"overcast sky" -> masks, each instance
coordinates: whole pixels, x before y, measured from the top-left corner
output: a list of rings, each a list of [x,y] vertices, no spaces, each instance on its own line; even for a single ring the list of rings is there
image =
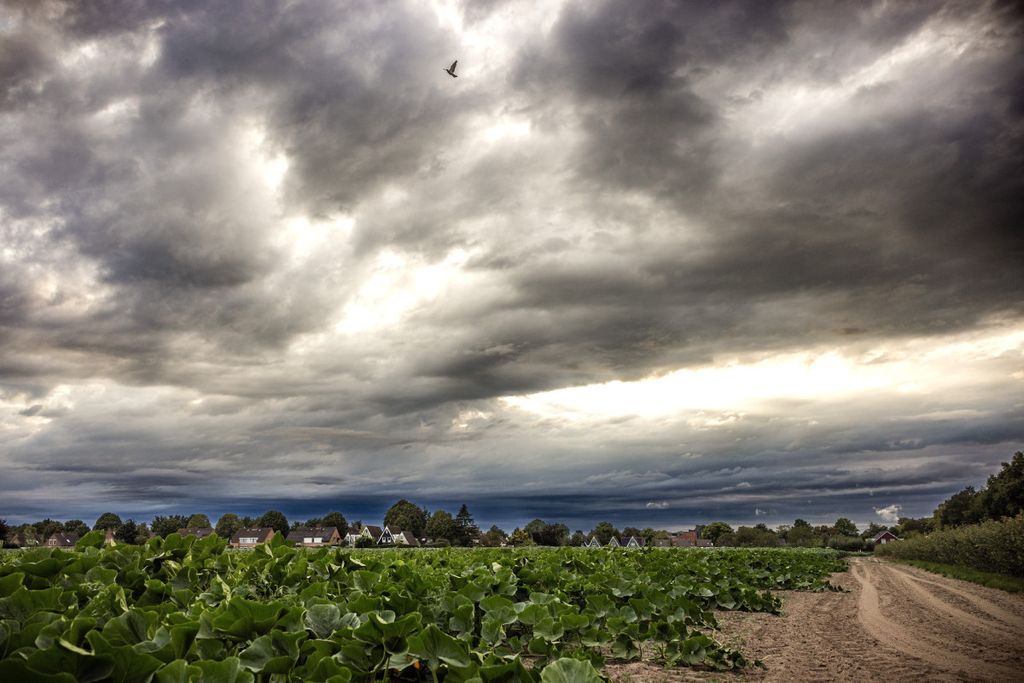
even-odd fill
[[[675,529],[703,522],[880,521],[927,514],[952,491],[982,483],[1024,443],[1024,68],[1022,19],[1011,2],[422,2],[0,1],[0,518],[93,518],[106,509],[143,520],[156,514],[280,509],[298,519],[335,510],[372,523],[400,496],[434,509],[468,503],[478,522],[511,528],[537,516],[587,530],[597,521]],[[457,79],[442,71],[458,58]]]

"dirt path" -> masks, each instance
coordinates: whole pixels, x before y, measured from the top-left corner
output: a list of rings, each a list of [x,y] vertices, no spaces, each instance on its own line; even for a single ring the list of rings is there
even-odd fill
[[[852,558],[850,572],[832,575],[833,582],[847,590],[841,593],[779,592],[784,601],[783,616],[729,612],[719,614],[719,639],[764,662],[767,669],[733,674],[664,669],[648,663],[608,666],[605,671],[616,681],[643,683],[658,681],[886,681],[1024,681],[1024,597],[948,578],[913,568],[870,558]]]

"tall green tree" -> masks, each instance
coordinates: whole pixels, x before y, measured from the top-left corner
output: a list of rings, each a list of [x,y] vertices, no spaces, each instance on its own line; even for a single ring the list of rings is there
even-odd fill
[[[936,521],[940,527],[952,527],[981,522],[985,517],[984,500],[972,486],[968,486],[939,505],[935,512]]]
[[[139,531],[138,526],[131,518],[123,522],[120,526],[115,529],[114,534],[115,539],[118,543],[129,544],[137,544],[137,536]]]
[[[543,520],[538,518],[531,521],[523,527],[523,531],[530,535],[531,539],[534,543],[540,544],[545,528],[549,525]]]
[[[549,523],[543,528],[539,536],[538,544],[549,546],[562,546],[567,545],[570,539],[570,531],[567,525],[563,523]]]
[[[610,522],[604,521],[598,523],[593,529],[591,534],[596,537],[602,546],[607,545],[607,544],[613,536],[619,536],[618,530]]]
[[[336,512],[330,512],[321,519],[321,526],[328,527],[332,526],[337,528],[341,536],[345,536],[348,531],[348,524],[343,514],[340,512],[334,511]]]
[[[230,540],[239,529],[244,528],[242,521],[236,513],[225,513],[219,518],[214,532],[223,539]]]
[[[417,537],[423,536],[426,528],[427,520],[427,513],[425,509],[419,507],[405,499],[401,499],[389,508],[384,517],[384,524],[390,528],[413,533]]]
[[[257,522],[257,527],[268,527],[272,528],[283,535],[287,535],[289,528],[288,520],[281,511],[271,510],[264,513]]]
[[[457,543],[462,546],[470,546],[476,541],[480,534],[479,529],[470,513],[466,504],[462,504],[455,518],[456,535]]]
[[[522,546],[530,546],[535,544],[528,532],[524,529],[515,528],[510,535],[508,541],[510,544],[517,547]]]
[[[848,518],[840,517],[833,526],[835,530],[839,535],[848,536],[858,536],[858,526]]]
[[[151,530],[154,535],[164,537],[176,532],[180,529],[188,527],[189,518],[183,515],[176,515],[168,515],[164,516],[160,515],[155,516],[151,522]]]
[[[723,534],[729,534],[733,533],[733,528],[727,523],[720,521],[715,521],[703,527],[701,533],[701,537],[712,542],[713,544],[718,545],[720,538]]]
[[[815,531],[808,523],[802,526],[794,525],[788,532],[786,537],[787,545],[795,547],[821,547],[823,543],[822,535]]]
[[[83,520],[77,519],[67,520],[63,525],[63,531],[66,533],[78,535],[79,537],[83,536],[90,531],[89,527]]]
[[[988,518],[999,520],[1004,517],[1012,517],[1024,511],[1024,452],[1017,451],[1010,462],[1003,462],[1001,471],[989,478],[981,500]]]
[[[543,520],[538,518],[531,521],[522,530],[529,535],[534,544],[548,546],[560,546],[569,544],[570,534],[569,528],[564,524],[560,523],[548,523]]]
[[[892,528],[893,533],[901,538],[922,534],[931,533],[935,528],[935,517],[930,517],[915,518],[903,517],[899,518],[897,525]]]
[[[780,544],[780,538],[773,532],[768,530],[766,526],[760,527],[754,527],[740,526],[732,536],[732,544],[736,547],[773,547]]]
[[[451,514],[443,510],[437,510],[432,515],[425,528],[425,534],[428,539],[432,541],[445,541],[451,544],[456,543],[458,538],[455,521]]]
[[[152,537],[151,531],[145,522],[137,523],[137,528],[135,538],[135,543],[141,545],[145,543]]]
[[[188,518],[185,528],[210,528],[212,525],[207,515],[197,513]]]
[[[487,547],[499,547],[507,538],[507,534],[501,529],[495,525],[492,525],[488,531],[481,534],[480,539],[481,545]]]
[[[47,518],[39,522],[34,523],[33,526],[35,529],[38,537],[44,542],[56,533],[63,531],[63,523],[49,518]]]
[[[105,512],[98,517],[93,527],[94,530],[101,530],[116,529],[122,525],[123,523],[121,519],[117,514],[110,512]]]

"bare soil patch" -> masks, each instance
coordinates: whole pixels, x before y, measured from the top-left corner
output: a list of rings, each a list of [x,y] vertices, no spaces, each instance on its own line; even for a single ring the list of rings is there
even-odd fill
[[[755,613],[719,612],[720,631],[715,636],[721,641],[739,649],[751,659],[760,659],[766,667],[736,674],[680,669],[668,670],[647,662],[605,666],[605,673],[616,681],[640,683],[691,681],[886,681],[1024,681],[1024,597],[872,558],[852,558],[849,572],[832,575],[832,582],[847,590],[841,593],[777,592],[783,600],[782,616]]]

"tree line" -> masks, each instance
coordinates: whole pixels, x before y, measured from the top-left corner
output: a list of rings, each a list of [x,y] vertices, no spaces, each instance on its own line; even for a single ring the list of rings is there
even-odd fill
[[[978,491],[972,486],[968,486],[944,501],[937,507],[933,516],[935,526],[939,528],[948,528],[1018,516],[1024,509],[1024,452],[1017,451],[1009,462],[1003,462],[999,472],[989,477],[985,486]]]
[[[80,537],[92,530],[112,531],[115,541],[125,544],[141,544],[154,536],[165,537],[182,529],[212,528],[215,534],[226,539],[232,538],[239,530],[249,528],[271,528],[286,536],[291,529],[306,527],[336,527],[343,538],[348,532],[358,533],[364,525],[361,520],[349,523],[341,512],[334,511],[320,517],[290,522],[283,512],[276,510],[270,510],[258,516],[243,516],[233,513],[224,513],[214,526],[207,515],[199,513],[189,515],[181,514],[157,515],[148,523],[122,518],[114,512],[103,512],[91,527],[83,520],[75,519],[64,522],[47,518],[40,521],[11,527],[0,518],[0,540],[6,539],[6,545],[15,547],[40,545],[56,533],[70,533]],[[495,536],[496,526],[482,535],[466,505],[462,505],[455,516],[445,510],[438,510],[431,514],[403,498],[390,507],[384,516],[384,524],[394,530],[409,531],[419,539],[426,536],[439,545],[473,545],[477,543],[499,545],[505,538],[503,531]]]
[[[719,546],[753,547],[766,546],[830,547],[845,550],[865,549],[877,534],[887,530],[904,539],[932,531],[1017,516],[1024,510],[1024,452],[1018,452],[979,490],[970,485],[942,502],[931,516],[919,518],[902,517],[892,526],[873,522],[861,531],[849,518],[841,517],[832,525],[815,525],[797,518],[792,525],[781,525],[773,529],[764,524],[737,527],[718,521],[695,527],[701,537]],[[386,511],[383,522],[388,528],[411,532],[417,539],[427,539],[431,545],[482,546],[516,545],[565,546],[583,546],[592,536],[605,546],[613,536],[621,540],[634,536],[648,545],[671,536],[668,531],[633,527],[618,529],[609,521],[600,522],[587,533],[582,530],[571,531],[565,524],[537,519],[508,533],[494,525],[482,533],[464,503],[454,516],[446,510],[430,511],[402,498]],[[0,538],[15,546],[44,544],[54,533],[63,532],[81,536],[91,530],[111,530],[117,542],[133,544],[143,543],[152,536],[165,536],[182,528],[213,528],[217,535],[229,539],[242,528],[269,527],[283,534],[297,527],[337,527],[341,536],[364,527],[360,519],[350,524],[341,512],[330,512],[321,517],[292,522],[280,511],[270,510],[257,517],[224,513],[213,526],[206,514],[177,515],[157,515],[149,523],[123,519],[113,512],[102,513],[91,527],[80,519],[61,521],[50,519],[10,527],[0,518]]]

